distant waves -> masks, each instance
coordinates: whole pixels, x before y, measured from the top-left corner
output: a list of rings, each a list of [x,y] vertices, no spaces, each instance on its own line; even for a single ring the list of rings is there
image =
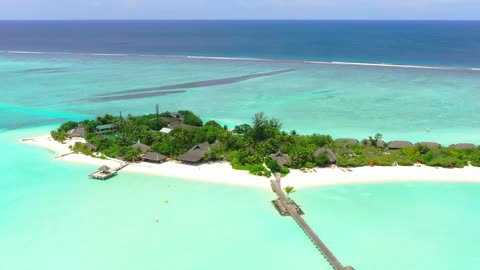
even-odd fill
[[[230,61],[248,61],[271,62],[299,63],[310,64],[333,65],[340,65],[359,66],[368,67],[391,68],[420,69],[445,70],[476,71],[480,71],[480,67],[462,67],[440,66],[415,65],[403,64],[382,63],[368,62],[356,62],[334,61],[310,60],[299,60],[277,59],[260,58],[238,57],[227,57],[205,56],[181,55],[146,54],[97,53],[81,52],[52,52],[30,51],[0,51],[0,54],[12,54],[53,55],[74,55],[102,57],[129,57],[174,58],[180,58],[196,60],[207,60]]]
[[[234,77],[199,81],[184,83],[163,86],[146,88],[141,88],[117,91],[98,95],[94,98],[88,99],[90,101],[99,102],[121,100],[126,100],[149,97],[183,93],[186,90],[179,90],[182,89],[188,89],[195,88],[216,86],[230,84],[253,79],[258,78],[272,76],[293,71],[295,69],[286,69],[277,71],[258,73]]]

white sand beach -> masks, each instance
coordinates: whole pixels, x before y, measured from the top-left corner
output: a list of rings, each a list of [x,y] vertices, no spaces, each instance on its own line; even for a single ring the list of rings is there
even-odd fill
[[[451,169],[415,165],[411,166],[380,167],[376,166],[345,169],[336,167],[318,168],[304,172],[297,170],[292,170],[282,181],[283,186],[290,185],[296,188],[301,188],[348,184],[360,184],[390,182],[471,182],[480,183],[480,168],[469,166],[461,169],[457,168]],[[160,164],[156,164],[144,162],[133,163],[124,168],[120,173],[125,172],[163,176],[215,183],[264,188],[270,188],[269,178],[254,176],[245,171],[233,170],[228,162],[216,162],[195,166],[183,164],[173,161]],[[119,160],[111,159],[107,160],[74,153],[68,147],[76,142],[84,142],[83,138],[68,140],[63,144],[53,140],[48,134],[36,137],[21,140],[21,143],[37,146],[50,150],[56,154],[55,159],[63,161],[96,166],[106,165],[112,168],[119,167],[123,162]]]

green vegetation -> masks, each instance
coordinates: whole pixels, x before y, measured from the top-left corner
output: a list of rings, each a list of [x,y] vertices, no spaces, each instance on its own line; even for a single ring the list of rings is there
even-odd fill
[[[377,166],[389,166],[396,164],[403,166],[410,166],[418,162],[431,166],[438,166],[447,168],[467,166],[469,160],[473,166],[480,166],[480,148],[467,150],[460,150],[442,147],[431,149],[424,146],[413,146],[398,150],[393,150],[377,147],[377,143],[382,139],[382,134],[377,134],[364,140],[362,144],[352,145],[345,142],[336,142],[328,135],[300,135],[296,131],[286,132],[281,130],[281,122],[275,118],[268,118],[262,113],[255,114],[251,124],[242,124],[229,131],[214,121],[203,122],[199,117],[189,111],[178,111],[179,117],[183,125],[175,125],[169,134],[158,132],[159,128],[168,126],[164,119],[172,118],[171,113],[167,112],[163,113],[158,118],[156,114],[151,114],[139,116],[115,117],[111,115],[107,115],[80,122],[68,122],[51,132],[55,140],[62,141],[66,139],[68,131],[81,124],[85,129],[85,139],[96,147],[96,151],[106,156],[121,158],[130,161],[135,161],[140,159],[142,152],[129,146],[139,141],[151,147],[152,150],[172,158],[182,155],[195,145],[206,142],[213,144],[211,150],[204,155],[203,161],[228,160],[234,169],[246,170],[253,174],[270,177],[274,173],[288,174],[290,169],[311,168],[330,164],[329,156],[325,153],[320,153],[315,157],[314,152],[321,147],[327,148],[334,152],[337,157],[336,161],[337,165],[342,167]],[[279,151],[288,155],[289,160],[285,166],[281,166],[278,161],[270,155]],[[95,127],[105,124],[113,124],[114,132],[102,134],[95,133]],[[75,145],[72,150],[90,155],[92,151],[86,145]]]
[[[288,197],[289,197],[290,194],[295,192],[296,191],[293,186],[287,186],[283,188],[285,189],[284,190]]]

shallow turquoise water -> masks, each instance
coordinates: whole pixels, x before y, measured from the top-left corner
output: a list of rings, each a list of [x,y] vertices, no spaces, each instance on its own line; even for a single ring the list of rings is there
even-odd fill
[[[46,128],[4,132],[0,134],[0,147],[10,154],[0,165],[3,174],[0,180],[0,269],[16,269],[160,269],[331,269],[293,220],[278,215],[269,201],[275,197],[270,190],[207,184],[184,180],[124,173],[106,182],[90,180],[87,176],[95,167],[54,161],[54,154],[46,150],[16,143],[18,139],[43,132]],[[440,269],[477,269],[479,261],[480,237],[477,230],[480,226],[480,185],[458,184],[399,183],[395,184],[356,185],[297,190],[292,196],[303,208],[306,213],[305,218],[343,263],[354,265],[356,269],[381,270],[387,265],[394,270],[435,268]],[[158,223],[153,222],[154,217],[160,218]]]
[[[326,133],[339,137],[354,137],[362,139],[379,132],[384,135],[385,140],[437,141],[445,144],[463,142],[480,143],[480,118],[474,117],[480,110],[480,71],[454,70],[438,70],[311,64],[282,61],[272,62],[174,58],[170,57],[63,55],[29,55],[0,53],[0,79],[3,83],[0,112],[8,117],[0,119],[0,127],[14,128],[35,123],[49,123],[66,119],[79,119],[105,113],[119,114],[119,112],[136,114],[153,112],[156,104],[163,110],[191,109],[206,119],[216,119],[230,125],[249,122],[254,113],[262,111],[268,115],[280,118],[287,130],[293,129],[306,133]],[[93,102],[89,100],[97,95],[116,91],[169,85],[247,75],[253,73],[275,71],[286,69],[296,69],[291,72],[224,85],[185,89],[179,94],[105,102]],[[56,72],[34,71],[42,68],[60,68]]]
[[[360,139],[377,132],[383,133],[386,139],[432,140],[447,143],[463,141],[479,143],[479,119],[474,117],[479,111],[480,79],[476,71],[395,69],[391,68],[342,66],[280,62],[232,61],[130,56],[126,57],[47,55],[20,55],[0,54],[0,114],[0,148],[3,154],[0,163],[0,269],[189,269],[331,269],[292,219],[279,217],[271,205],[271,191],[191,182],[183,180],[123,173],[107,182],[91,181],[87,177],[94,167],[54,161],[52,152],[16,143],[19,139],[48,132],[57,123],[69,119],[78,120],[104,113],[147,113],[158,103],[164,111],[189,108],[206,118],[218,119],[229,125],[248,121],[254,112],[263,111],[282,120],[286,128],[306,132],[330,133],[335,136],[353,136]],[[394,269],[477,269],[480,261],[479,251],[480,203],[480,185],[401,183],[393,184],[331,187],[318,189],[302,189],[292,195],[306,212],[305,218],[343,263],[365,270]],[[186,89],[186,93],[140,99],[93,103],[84,99],[106,92],[239,76],[291,68],[293,72],[220,86]],[[63,68],[58,72],[38,72],[37,68]],[[161,219],[157,224],[151,220],[155,217]]]

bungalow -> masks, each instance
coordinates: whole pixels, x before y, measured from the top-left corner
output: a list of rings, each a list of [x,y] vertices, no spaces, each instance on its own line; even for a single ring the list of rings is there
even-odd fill
[[[336,163],[337,157],[335,153],[331,150],[327,148],[324,147],[317,149],[313,154],[313,156],[316,158],[321,154],[325,153],[327,155],[330,164]]]
[[[391,149],[402,149],[404,148],[413,146],[413,144],[411,142],[407,141],[392,141],[388,143],[388,148]]]
[[[100,125],[95,128],[95,133],[98,134],[112,133],[115,132],[115,125],[113,124],[103,124],[105,125]]]
[[[415,144],[415,146],[422,145],[420,146],[424,146],[430,149],[440,148],[440,144],[435,142],[419,142]]]
[[[206,142],[193,146],[189,151],[188,151],[184,154],[178,157],[177,160],[188,164],[196,164],[200,163],[203,159],[204,155],[211,150],[212,145],[207,142]]]
[[[175,126],[173,125],[178,125],[183,123],[183,121],[180,117],[170,116],[164,116],[159,118],[161,119],[161,120],[167,123],[168,127]]]
[[[459,150],[468,149],[474,149],[477,147],[473,144],[469,143],[460,143],[458,144],[453,144],[448,147],[452,148],[457,149]]]
[[[358,145],[359,143],[360,142],[356,139],[352,138],[339,138],[334,141],[338,142],[354,145]]]
[[[145,153],[149,152],[151,148],[150,147],[150,146],[140,143],[140,141],[138,141],[138,142],[130,146],[132,148],[140,150],[140,152]]]
[[[165,161],[167,157],[163,155],[156,152],[149,152],[142,156],[142,160],[146,162],[157,163],[161,163]]]
[[[278,153],[272,154],[270,156],[271,158],[277,161],[280,166],[285,166],[290,162],[290,158],[288,154],[284,154],[280,151],[276,152]]]
[[[377,140],[376,143],[376,147],[381,148],[385,148],[386,144],[383,140]],[[364,145],[371,146],[372,144],[373,143],[369,140],[367,139],[363,139],[365,140],[362,140],[362,144]]]
[[[79,144],[86,147],[88,149],[93,152],[95,152],[97,150],[96,146],[88,142],[84,143],[77,143]]]
[[[77,137],[84,138],[85,134],[85,128],[81,126],[77,126],[77,127],[69,131],[68,130],[67,136],[68,138],[72,138]]]

